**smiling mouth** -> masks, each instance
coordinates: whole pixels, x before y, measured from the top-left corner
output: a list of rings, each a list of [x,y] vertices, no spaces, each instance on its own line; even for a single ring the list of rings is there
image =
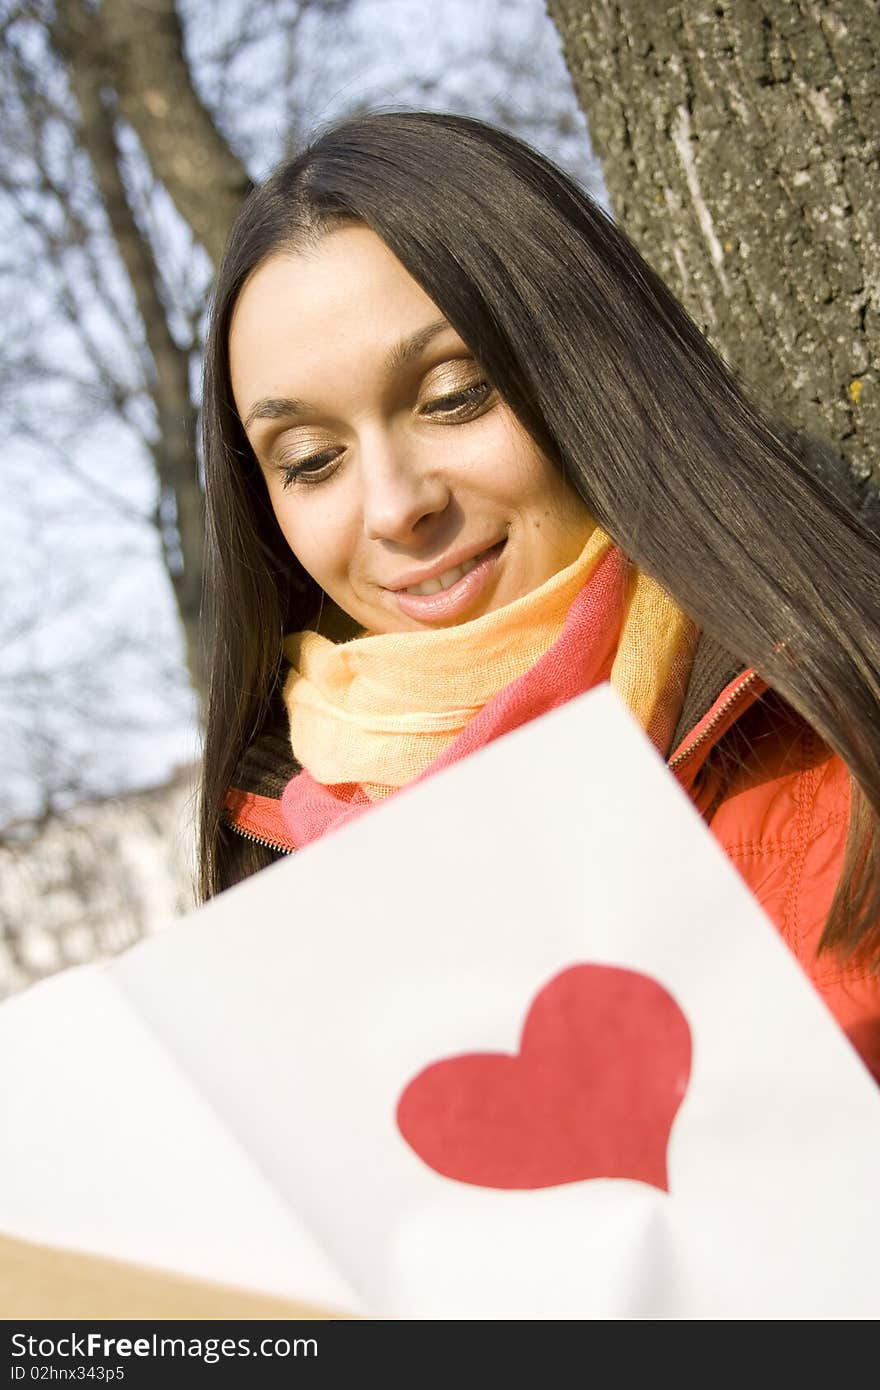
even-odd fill
[[[464,561],[450,568],[439,575],[416,584],[394,590],[395,592],[416,597],[431,597],[453,588],[457,584],[468,574],[490,557],[494,557],[504,547],[505,541],[501,541]]]
[[[420,623],[438,624],[459,620],[485,600],[497,578],[497,567],[506,543],[506,536],[502,541],[446,570],[419,583],[389,591],[399,611]]]

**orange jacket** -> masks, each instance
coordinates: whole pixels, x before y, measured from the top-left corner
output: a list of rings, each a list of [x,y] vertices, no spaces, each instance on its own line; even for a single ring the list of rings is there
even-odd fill
[[[842,867],[847,833],[850,793],[848,770],[840,757],[832,753],[802,719],[776,697],[773,718],[768,718],[765,703],[757,703],[768,687],[752,668],[729,681],[700,722],[674,750],[668,763],[697,806],[721,846],[772,921],[873,1074],[880,1082],[880,974],[844,961],[832,951],[817,957],[816,952]],[[735,722],[744,721],[749,711],[751,750],[720,796],[718,774],[702,775],[709,750]]]
[[[715,836],[808,975],[870,1070],[880,1081],[880,974],[846,963],[832,953],[815,956],[841,870],[846,838],[849,801],[848,771],[840,758],[830,753],[801,718],[770,691],[754,669],[744,669],[705,635],[700,643],[668,764]],[[246,754],[227,800],[228,823],[241,834],[281,853],[295,849],[281,812],[280,797],[285,781],[298,770],[290,751],[285,712],[281,711],[281,726],[265,734]],[[750,749],[742,766],[721,790],[717,771],[706,763],[708,753],[734,724],[743,729]]]

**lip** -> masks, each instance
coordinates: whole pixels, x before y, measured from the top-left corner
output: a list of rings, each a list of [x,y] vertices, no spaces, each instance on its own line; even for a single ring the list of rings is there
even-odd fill
[[[494,576],[498,560],[506,544],[506,538],[481,551],[471,548],[457,556],[451,556],[430,568],[405,577],[405,582],[398,581],[399,587],[388,590],[402,613],[417,620],[427,622],[441,622],[457,618],[473,606],[482,595]],[[434,578],[480,555],[477,565],[449,588],[433,595],[416,595],[405,592],[407,588]]]
[[[494,549],[503,544],[506,537],[487,545],[476,547],[471,545],[458,552],[452,552],[430,566],[409,571],[398,577],[394,583],[384,586],[391,592],[398,592],[437,578],[444,573]]]

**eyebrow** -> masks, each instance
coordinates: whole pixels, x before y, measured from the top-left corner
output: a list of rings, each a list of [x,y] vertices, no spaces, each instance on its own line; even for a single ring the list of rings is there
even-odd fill
[[[384,362],[384,372],[388,377],[401,367],[420,356],[432,340],[441,333],[453,327],[446,318],[440,318],[425,326],[398,342],[389,351]],[[259,400],[252,406],[243,422],[245,430],[256,419],[275,420],[291,416],[313,413],[314,408],[303,400],[291,397],[272,397]]]

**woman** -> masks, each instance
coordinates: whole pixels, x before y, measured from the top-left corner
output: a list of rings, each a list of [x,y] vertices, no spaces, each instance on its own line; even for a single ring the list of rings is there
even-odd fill
[[[251,196],[234,229],[218,279],[207,356],[204,406],[213,647],[202,791],[202,894],[207,897],[528,718],[605,679],[615,684],[870,1066],[880,1071],[880,646],[877,543],[752,404],[684,312],[619,231],[561,172],[514,138],[468,118],[410,113],[368,115],[331,130]]]

